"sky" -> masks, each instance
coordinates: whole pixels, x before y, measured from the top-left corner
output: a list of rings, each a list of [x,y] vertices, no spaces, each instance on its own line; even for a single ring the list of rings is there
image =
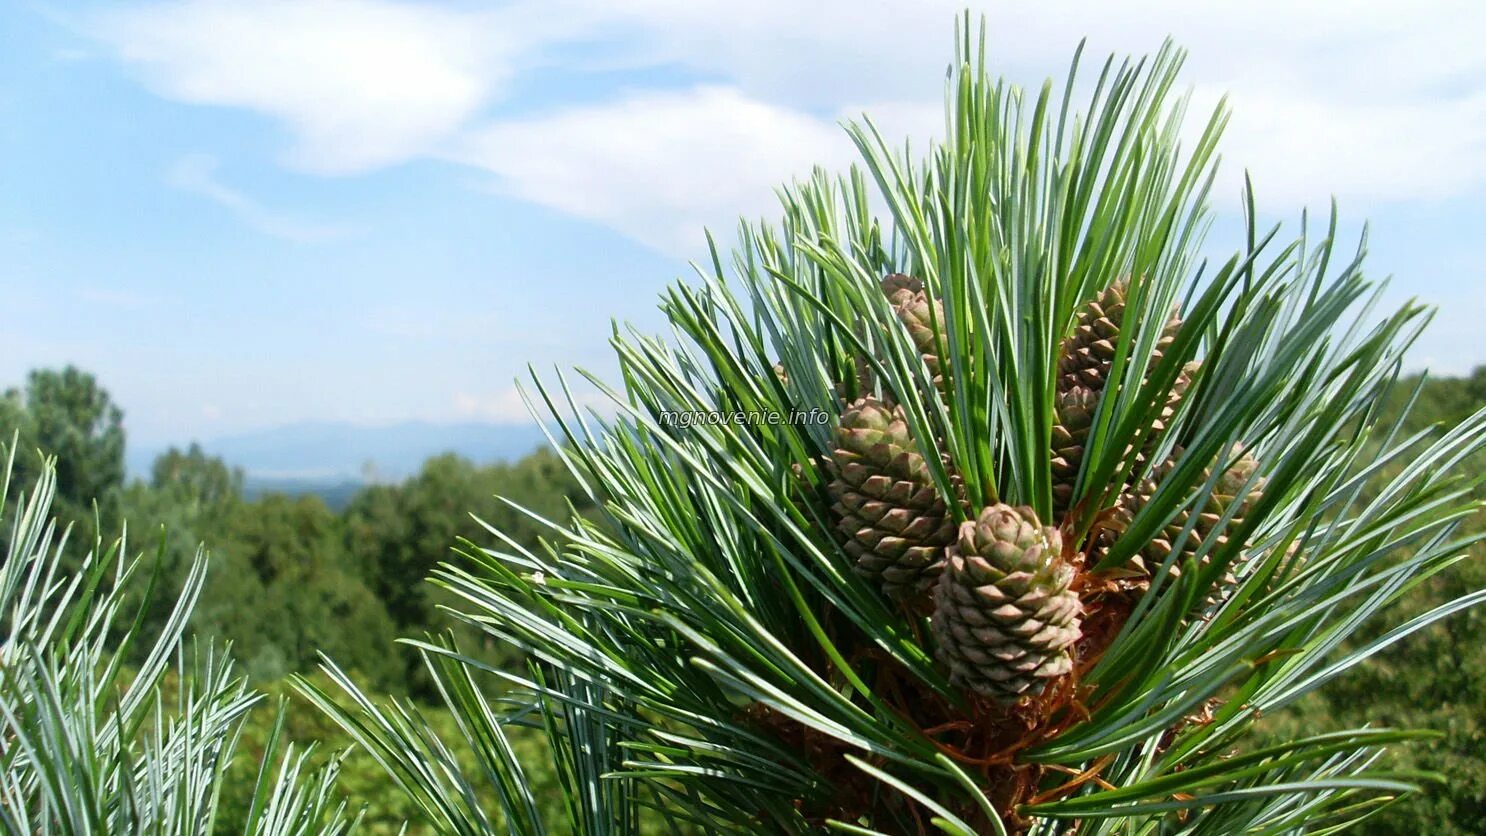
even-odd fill
[[[329,0],[47,4],[0,0],[0,293],[8,313],[0,330],[0,386],[19,384],[28,369],[73,363],[95,373],[125,410],[132,444],[184,443],[295,422],[527,422],[513,383],[528,366],[612,372],[611,319],[661,331],[656,294],[702,256],[705,227],[727,237],[739,217],[775,217],[774,187],[819,165],[841,169],[855,158],[839,122],[867,112],[890,136],[930,137],[942,120],[943,77],[959,3],[626,1],[454,3]],[[1142,2],[1009,2],[985,4],[993,68],[1028,86],[1063,74],[1081,37],[1089,55],[1152,53],[1168,35],[1191,51],[1182,83],[1201,115],[1226,91],[1233,113],[1213,202],[1218,218],[1211,245],[1224,254],[1236,247],[1240,178],[1250,171],[1264,216],[1289,223],[1336,198],[1349,235],[1370,222],[1370,274],[1391,277],[1390,305],[1415,297],[1442,308],[1409,362],[1444,375],[1486,363],[1486,246],[1486,50],[1486,7],[1477,2]]]

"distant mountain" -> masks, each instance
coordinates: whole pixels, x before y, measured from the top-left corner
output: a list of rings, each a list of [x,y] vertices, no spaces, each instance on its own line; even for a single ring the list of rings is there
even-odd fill
[[[313,493],[328,484],[404,478],[417,471],[427,458],[450,451],[480,463],[517,459],[545,444],[545,437],[537,424],[446,424],[410,422],[384,426],[362,426],[336,421],[292,424],[200,442],[205,451],[245,470],[249,483],[264,489],[282,488],[285,483],[314,483]],[[161,448],[132,449],[129,464],[132,473],[144,476]]]
[[[367,486],[367,482],[360,480],[322,479],[263,479],[255,477],[246,477],[244,487],[244,497],[250,501],[256,500],[266,494],[279,493],[292,496],[317,495],[332,511],[339,512],[346,508],[359,491]]]

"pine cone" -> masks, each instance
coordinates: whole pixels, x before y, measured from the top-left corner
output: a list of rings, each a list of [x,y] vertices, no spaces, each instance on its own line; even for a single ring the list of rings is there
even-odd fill
[[[1053,495],[1055,512],[1061,518],[1071,507],[1089,428],[1106,386],[1123,324],[1128,281],[1122,278],[1107,288],[1077,314],[1074,332],[1063,343],[1057,383],[1053,435]],[[1178,377],[1168,401],[1146,437],[1143,454],[1148,453],[1168,426],[1196,368],[1195,364],[1189,364]],[[1181,321],[1173,311],[1153,351],[1151,365],[1158,363],[1180,327]],[[1128,445],[1125,455],[1136,453]]]
[[[1101,395],[1096,391],[1083,386],[1076,386],[1058,395],[1057,406],[1058,422],[1054,425],[1052,438],[1053,444],[1051,469],[1053,480],[1053,495],[1054,507],[1059,517],[1067,512],[1072,499],[1082,463],[1088,435]]]
[[[1089,432],[1102,396],[1099,392],[1080,385],[1058,394],[1056,403],[1057,419],[1052,431],[1052,452],[1051,473],[1053,480],[1052,492],[1055,511],[1060,518],[1069,510],[1082,464]],[[1126,445],[1125,457],[1134,456],[1130,469],[1132,483],[1137,482],[1158,442],[1169,426],[1199,364],[1195,362],[1187,364],[1179,375],[1167,400],[1137,453],[1132,445]]]
[[[1180,577],[1183,565],[1207,543],[1213,541],[1198,563],[1204,567],[1209,564],[1213,553],[1224,548],[1229,540],[1229,533],[1240,527],[1249,508],[1263,496],[1264,479],[1255,480],[1251,486],[1247,484],[1258,464],[1252,455],[1244,451],[1230,468],[1219,477],[1181,546],[1181,554],[1171,563],[1171,578]],[[1181,454],[1180,450],[1156,469],[1149,478],[1135,485],[1123,495],[1101,537],[1100,551],[1112,546],[1156,490],[1159,483],[1174,467]],[[1128,568],[1143,579],[1138,585],[1147,588],[1150,578],[1168,558],[1192,517],[1193,508],[1189,506],[1180,512],[1131,558]],[[1215,594],[1207,598],[1207,604],[1215,604],[1237,581],[1233,573],[1234,563],[1221,580]],[[1238,506],[1227,525],[1218,530],[1222,517],[1236,502]],[[1203,473],[1200,485],[1204,485],[1212,473],[1210,469]]]
[[[1109,286],[1077,313],[1074,331],[1063,343],[1059,370],[1058,391],[1066,391],[1076,386],[1082,386],[1102,392],[1107,381],[1109,369],[1116,352],[1116,343],[1122,331],[1129,283],[1123,278]],[[1182,322],[1173,310],[1153,351],[1151,361],[1152,368],[1159,361],[1174,339]]]
[[[854,558],[856,573],[880,585],[889,597],[904,598],[929,590],[943,566],[945,549],[954,539],[954,523],[911,436],[901,407],[893,407],[867,396],[856,401],[843,411],[837,434],[837,445],[828,464],[833,477],[829,489],[844,550]]]
[[[976,520],[963,523],[938,581],[932,627],[941,661],[949,667],[952,683],[1005,703],[1042,693],[1050,681],[1070,673],[1073,664],[1070,650],[1079,639],[1082,608],[1078,595],[1070,589],[1075,569],[1061,558],[1061,537],[1056,529],[1041,527],[1032,510],[999,504],[985,508]]]
[[[881,286],[899,319],[904,324],[915,347],[921,355],[936,389],[942,392],[945,387],[939,353],[939,343],[936,328],[944,328],[944,314],[942,305],[937,299],[931,304],[921,280],[902,274],[892,274],[882,279]]]

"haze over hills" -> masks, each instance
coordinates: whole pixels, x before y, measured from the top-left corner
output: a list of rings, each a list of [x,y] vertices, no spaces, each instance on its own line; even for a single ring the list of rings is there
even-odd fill
[[[341,422],[305,422],[201,441],[202,449],[244,470],[250,490],[320,491],[323,487],[377,480],[400,480],[416,472],[428,457],[451,451],[477,462],[514,460],[547,443],[539,425],[519,424],[407,422],[383,426],[362,426]],[[159,446],[130,447],[128,468],[132,475],[146,476],[155,457],[166,448]]]

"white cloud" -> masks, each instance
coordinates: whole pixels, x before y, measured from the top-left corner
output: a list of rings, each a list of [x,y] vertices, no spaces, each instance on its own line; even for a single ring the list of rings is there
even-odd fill
[[[1226,162],[1219,195],[1230,204],[1244,168],[1253,170],[1263,196],[1288,206],[1324,202],[1333,192],[1352,206],[1463,195],[1486,186],[1486,53],[1478,48],[1486,33],[1486,7],[1466,0],[1425,0],[1402,11],[1396,3],[1228,0],[1199,4],[1169,0],[1136,0],[1114,4],[1067,2],[1001,2],[984,6],[992,67],[1031,87],[1062,74],[1078,40],[1088,37],[1083,72],[1093,74],[1107,52],[1149,54],[1168,34],[1191,52],[1183,83],[1198,87],[1200,105],[1216,102],[1216,91],[1230,91],[1234,114],[1222,149]],[[605,23],[630,41],[619,58],[635,63],[671,61],[730,79],[742,94],[777,106],[832,111],[846,101],[915,101],[925,120],[913,132],[939,128],[938,85],[948,56],[950,22],[961,2],[871,5],[835,0],[802,5],[786,0],[761,0],[741,10],[717,0],[644,0],[608,6]],[[1197,106],[1192,120],[1207,115]]]
[[[604,37],[593,61],[618,66],[648,66],[675,64],[727,79],[749,96],[792,108],[831,112],[849,102],[926,97],[937,100],[951,42],[952,21],[965,5],[964,0],[920,0],[913,2],[842,0],[755,0],[746,4],[721,0],[632,0],[607,4],[570,0],[560,7],[572,30],[592,40],[595,33]],[[1060,62],[1071,41],[1055,45]]]
[[[498,7],[444,6],[375,0],[205,1],[133,7],[106,15],[95,29],[165,97],[252,109],[283,123],[294,135],[293,164],[323,173],[359,171],[421,157],[453,159],[496,173],[506,191],[603,224],[659,248],[695,255],[702,222],[729,229],[735,217],[772,211],[772,187],[818,163],[838,167],[852,156],[834,121],[863,102],[898,135],[937,132],[942,78],[957,1],[924,5],[770,0],[742,5],[714,0],[639,0],[609,4],[519,1]],[[1184,83],[1196,85],[1200,105],[1229,90],[1235,113],[1225,142],[1221,205],[1230,206],[1242,169],[1251,168],[1265,204],[1277,211],[1339,195],[1350,212],[1366,212],[1376,203],[1435,199],[1479,192],[1486,179],[1486,7],[1461,0],[1427,0],[1402,11],[1395,3],[1137,0],[1118,4],[1024,2],[987,4],[991,65],[1026,84],[1061,75],[1079,37],[1089,36],[1084,72],[1095,73],[1106,52],[1150,53],[1168,32],[1193,52]],[[712,82],[688,89],[633,90],[596,102],[552,101],[540,115],[510,119],[496,107],[511,81],[532,79],[557,60],[574,72],[620,67],[675,67]]]
[[[423,152],[457,130],[510,75],[501,31],[485,15],[375,0],[268,0],[264,2],[203,1],[155,4],[114,10],[95,20],[93,28],[163,96],[187,102],[240,107],[268,114],[288,126],[296,139],[290,160],[297,167],[321,173],[348,173],[400,162]]]
[[[177,189],[201,196],[227,209],[253,228],[267,235],[303,243],[321,242],[343,237],[353,232],[350,227],[339,224],[318,223],[266,208],[255,200],[220,182],[216,175],[219,163],[213,156],[197,154],[181,158],[166,173],[166,183]]]
[[[777,217],[776,186],[809,175],[814,165],[840,172],[859,158],[841,123],[867,114],[883,137],[894,144],[911,135],[916,148],[943,131],[941,104],[894,101],[844,108],[839,117],[821,117],[754,99],[733,87],[701,86],[681,91],[633,93],[613,102],[558,110],[551,115],[494,124],[472,134],[450,157],[498,174],[503,188],[516,196],[612,227],[661,251],[696,255],[705,243],[704,227],[726,241],[739,218]]]
[[[1347,207],[1369,207],[1379,203],[1443,199],[1476,190],[1486,181],[1486,90],[1453,100],[1392,100],[1341,102],[1285,90],[1239,90],[1232,94],[1233,121],[1221,151],[1238,165],[1227,165],[1222,180],[1225,198],[1241,186],[1240,165],[1254,172],[1259,198],[1266,204],[1323,207],[1333,194]]]
[[[757,215],[772,207],[771,188],[787,176],[808,174],[812,164],[838,165],[851,157],[848,139],[831,123],[751,99],[728,87],[700,87],[686,91],[634,94],[614,102],[560,110],[552,115],[494,124],[472,135],[454,157],[498,174],[509,191],[525,199],[606,224],[662,250],[694,250],[701,239],[703,224],[721,225],[725,234],[739,215]]]

